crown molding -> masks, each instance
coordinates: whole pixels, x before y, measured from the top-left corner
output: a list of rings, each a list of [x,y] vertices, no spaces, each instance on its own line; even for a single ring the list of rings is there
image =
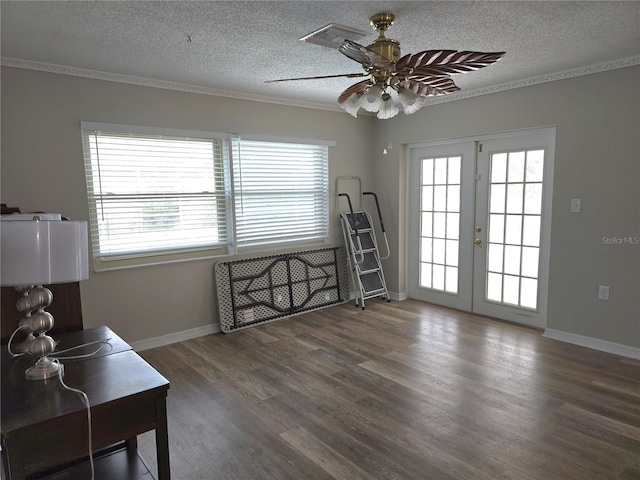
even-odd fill
[[[6,57],[1,57],[0,65],[8,67],[35,70],[50,73],[60,74],[121,83],[199,94],[259,102],[334,111],[343,111],[338,105],[332,105],[266,96],[227,90],[155,79],[107,72],[68,66]]]
[[[34,70],[46,72],[136,85],[192,93],[289,106],[340,112],[344,111],[336,104],[332,105],[259,95],[154,79],[54,64],[24,60],[7,57],[1,57],[0,65],[10,67]],[[487,87],[427,98],[425,106],[432,105],[529,86],[617,69],[640,65],[640,55],[623,59],[582,67],[505,83]]]
[[[428,97],[425,106],[438,104],[488,94],[545,83],[586,75],[598,73],[606,71],[635,66],[640,64],[640,55],[623,59],[572,69],[562,71],[501,84],[484,88],[462,91],[450,94],[438,96]]]

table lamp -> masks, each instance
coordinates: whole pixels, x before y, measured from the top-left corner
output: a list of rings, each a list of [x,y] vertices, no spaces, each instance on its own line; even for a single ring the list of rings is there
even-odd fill
[[[56,342],[45,333],[55,325],[53,316],[44,310],[53,302],[53,293],[42,285],[80,281],[89,278],[88,257],[87,223],[83,221],[68,221],[60,220],[60,214],[23,214],[2,216],[0,224],[0,285],[5,286],[13,286],[24,295],[17,301],[17,307],[25,316],[18,327],[30,333],[22,350],[39,357],[36,363],[24,372],[28,380],[43,380],[59,375],[60,365],[46,357],[55,350]]]

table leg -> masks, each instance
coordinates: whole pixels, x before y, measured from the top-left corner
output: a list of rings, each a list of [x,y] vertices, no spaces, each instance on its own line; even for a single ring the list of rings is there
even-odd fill
[[[130,460],[136,457],[137,455],[137,447],[138,443],[137,440],[137,436],[133,437],[125,440],[125,445],[127,456]]]
[[[156,430],[156,438],[157,460],[158,472],[159,480],[170,480],[169,450],[168,439],[167,417],[166,410],[166,397],[162,397],[156,400],[156,417],[157,421]]]

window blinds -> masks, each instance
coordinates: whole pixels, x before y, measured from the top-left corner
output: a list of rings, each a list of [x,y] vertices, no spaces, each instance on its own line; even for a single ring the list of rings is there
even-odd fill
[[[230,219],[228,203],[230,192],[228,174],[229,150],[227,140],[204,132],[202,137],[182,136],[181,132],[153,133],[117,125],[112,128],[82,123],[88,198],[90,211],[91,236],[94,258],[105,259],[133,254],[139,255],[190,250],[230,244]]]
[[[236,242],[238,247],[273,244],[299,240],[328,240],[328,145],[237,139],[233,141],[234,153],[234,186]]]

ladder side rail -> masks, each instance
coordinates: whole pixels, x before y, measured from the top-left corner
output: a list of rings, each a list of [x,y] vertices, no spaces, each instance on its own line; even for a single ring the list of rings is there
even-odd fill
[[[377,195],[373,192],[363,192],[363,195],[370,195],[374,197],[375,202],[381,229],[385,243],[386,250],[387,254],[379,258],[386,259],[390,257],[390,249],[387,236],[384,225],[383,218],[381,212]]]
[[[335,181],[335,191],[340,192],[339,186],[341,181],[349,180],[353,180],[357,181],[358,185],[359,207],[358,211],[364,209],[363,199],[362,182],[360,178],[356,176],[338,176]],[[339,199],[340,193],[336,198],[336,208],[339,212]]]
[[[337,197],[346,197],[348,204],[350,213],[353,220],[353,228],[358,245],[359,249],[354,251],[354,258],[357,252],[360,256],[361,257],[359,261],[356,257],[356,263],[359,264],[364,261],[364,255],[363,250],[356,223],[355,219],[355,215],[352,207],[352,203],[349,195],[345,193],[339,193]],[[351,228],[351,222],[349,222],[347,217],[347,225]]]
[[[358,302],[360,287],[360,281],[358,276],[357,278],[357,265],[354,252],[355,248],[353,244],[349,230],[349,225],[348,220],[344,214],[340,214],[343,236],[345,243],[345,248],[347,248],[347,261],[352,284],[354,289],[355,305],[358,306]]]
[[[367,296],[367,298],[371,298],[376,297],[381,295],[386,297],[387,301],[390,301],[390,297],[388,291],[386,280],[382,266],[381,261],[377,239],[375,232],[375,229],[372,228],[370,232],[371,238],[373,242],[374,246],[373,253],[377,263],[378,267],[376,270],[379,276],[380,282],[381,280],[382,287],[379,292]],[[369,213],[365,211],[364,212],[367,217],[370,224],[373,225],[371,217]],[[360,265],[358,265],[358,269],[360,272]],[[387,244],[387,250],[388,248],[388,242]]]

